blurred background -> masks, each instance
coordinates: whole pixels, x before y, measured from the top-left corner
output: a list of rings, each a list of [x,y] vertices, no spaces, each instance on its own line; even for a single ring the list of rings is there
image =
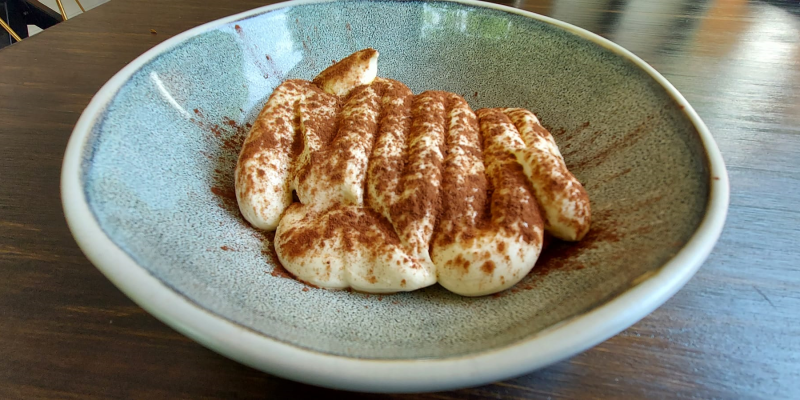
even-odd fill
[[[0,17],[5,25],[0,31],[0,48],[10,45],[19,39],[23,39],[40,32],[45,28],[52,26],[65,19],[71,18],[83,12],[89,10],[110,0],[61,0],[61,4],[55,0],[0,0]],[[64,10],[62,15],[61,6]]]
[[[68,19],[76,16],[82,12],[76,1],[72,0],[62,0],[62,4],[66,12]],[[109,1],[110,0],[80,0],[81,4],[87,11]],[[56,12],[60,12],[56,0],[40,0],[41,3]],[[29,35],[33,35],[42,31],[39,27],[32,25],[28,25]]]

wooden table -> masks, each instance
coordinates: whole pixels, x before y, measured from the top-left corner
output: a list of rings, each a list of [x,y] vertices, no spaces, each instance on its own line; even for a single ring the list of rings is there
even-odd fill
[[[632,50],[663,73],[691,102],[714,134],[728,165],[732,187],[731,205],[726,228],[715,250],[695,278],[663,307],[621,334],[572,359],[516,379],[477,388],[422,396],[426,398],[677,398],[800,398],[800,97],[800,6],[796,1],[694,0],[597,0],[521,0],[510,5],[559,18],[601,34]],[[59,193],[59,175],[63,153],[72,128],[93,94],[117,71],[141,53],[164,40],[196,25],[264,4],[260,1],[114,0],[0,52],[0,398],[181,398],[214,397],[223,398],[313,396],[332,394],[327,390],[290,382],[237,364],[204,348],[162,324],[127,299],[88,262],[74,242],[63,219]]]

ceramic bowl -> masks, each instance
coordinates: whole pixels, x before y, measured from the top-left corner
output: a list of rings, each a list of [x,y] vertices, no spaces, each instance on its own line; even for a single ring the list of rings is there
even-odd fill
[[[559,21],[507,7],[478,2],[374,1],[305,2],[279,3],[208,23],[165,41],[126,66],[99,91],[81,117],[70,139],[62,172],[63,203],[68,224],[84,253],[109,279],[138,304],[169,325],[221,354],[278,376],[328,387],[383,392],[440,390],[486,383],[522,374],[576,354],[616,334],[657,308],[687,282],[710,252],[721,231],[728,204],[728,182],[723,162],[710,133],[683,97],[651,67],[627,51],[594,34]],[[552,243],[545,251],[533,272],[511,290],[490,297],[463,298],[436,286],[415,292],[381,296],[310,288],[282,273],[270,248],[271,235],[253,229],[241,219],[233,195],[233,172],[237,154],[249,126],[275,86],[287,78],[309,79],[332,62],[366,46],[380,50],[379,75],[404,81],[415,93],[434,88],[462,94],[473,107],[525,107],[535,112],[553,133],[571,170],[585,185],[592,202],[594,221],[589,235],[579,244]]]

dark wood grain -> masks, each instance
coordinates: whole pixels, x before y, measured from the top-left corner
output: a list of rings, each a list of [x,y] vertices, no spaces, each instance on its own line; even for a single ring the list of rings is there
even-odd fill
[[[712,131],[728,164],[732,186],[731,206],[726,228],[714,252],[694,279],[663,307],[621,334],[576,357],[522,377],[482,387],[420,396],[431,399],[531,398],[800,398],[800,125],[800,6],[796,1],[690,0],[677,1],[609,0],[523,0],[504,3],[578,24],[628,47],[662,72],[691,102]],[[68,232],[60,205],[59,176],[62,157],[71,129],[94,93],[120,68],[153,45],[198,24],[262,5],[263,1],[114,0],[0,52],[0,398],[209,398],[304,397],[330,395],[332,391],[294,383],[250,369],[213,353],[163,325],[127,299],[85,259]],[[353,399],[375,396],[354,394]]]

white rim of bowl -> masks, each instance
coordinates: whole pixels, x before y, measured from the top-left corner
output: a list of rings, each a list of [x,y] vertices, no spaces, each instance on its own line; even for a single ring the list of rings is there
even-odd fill
[[[336,0],[296,0],[261,7],[207,23],[179,34],[152,48],[134,60],[112,77],[93,98],[79,119],[68,143],[63,162],[61,180],[62,201],[67,222],[76,242],[91,262],[115,285],[136,303],[163,322],[214,351],[247,365],[284,378],[331,388],[377,392],[413,392],[446,390],[480,385],[521,375],[572,356],[606,340],[632,325],[659,307],[688,282],[709,255],[722,231],[729,203],[729,182],[723,159],[709,130],[683,96],[656,70],[626,49],[598,35],[559,20],[506,6],[471,0],[448,0],[465,5],[498,10],[520,15],[558,27],[601,46],[630,61],[646,72],[668,92],[692,122],[697,130],[709,161],[710,187],[706,214],[689,242],[663,266],[641,282],[597,308],[550,327],[522,341],[506,346],[468,355],[437,359],[410,359],[390,360],[350,358],[308,350],[275,340],[232,322],[197,305],[171,289],[140,266],[102,231],[87,203],[81,181],[80,170],[83,148],[97,119],[125,82],[139,69],[153,58],[189,38],[232,22],[285,7],[331,2]]]

